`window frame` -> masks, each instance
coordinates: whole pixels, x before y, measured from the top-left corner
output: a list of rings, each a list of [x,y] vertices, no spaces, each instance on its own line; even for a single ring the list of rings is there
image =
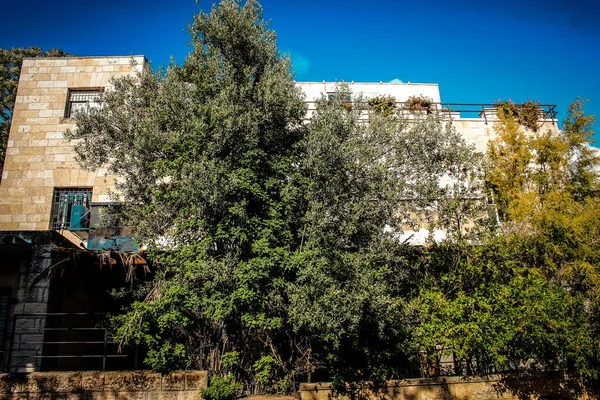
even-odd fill
[[[53,192],[53,196],[51,205],[50,226],[50,230],[86,231],[90,229],[90,217],[93,189],[92,187],[56,187]],[[84,223],[74,230],[72,218],[74,206],[84,206],[79,210],[84,212],[80,220]]]
[[[88,106],[90,103],[101,104],[103,101],[96,101],[86,100],[88,101],[80,100],[72,100],[72,95],[76,94],[80,94],[92,96],[96,95],[101,96],[104,92],[104,88],[100,87],[92,87],[90,88],[69,88],[67,94],[64,117],[66,119],[73,119],[76,112],[83,112],[87,114],[91,108],[96,108]],[[85,104],[84,112],[80,109],[73,111],[73,104]]]

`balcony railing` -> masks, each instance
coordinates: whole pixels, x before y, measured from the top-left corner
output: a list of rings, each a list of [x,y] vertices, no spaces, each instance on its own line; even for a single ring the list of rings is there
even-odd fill
[[[56,189],[54,194],[51,225],[51,229],[56,230],[85,231],[89,229],[90,214],[91,206],[90,207],[92,193],[91,189]]]
[[[442,118],[450,120],[482,120],[486,123],[497,121],[497,104],[485,103],[457,103],[433,102],[430,107],[431,112],[438,112]],[[538,104],[540,122],[549,122],[553,124],[557,123],[557,116],[556,105],[552,104]],[[408,102],[396,102],[396,111],[403,117],[410,118],[427,113],[427,110],[415,110],[410,108]],[[375,111],[366,103],[346,102],[350,107],[354,107],[358,106],[362,109],[361,120],[368,120],[374,115]],[[307,101],[308,111],[306,119],[308,120],[316,110],[317,101]]]
[[[15,314],[13,318],[8,351],[8,358],[4,368],[6,372],[14,372],[34,370],[48,371],[73,370],[110,370],[133,369],[137,367],[134,349],[126,347],[122,352],[118,351],[118,344],[114,342],[108,332],[105,314],[81,313],[41,313],[39,314]]]

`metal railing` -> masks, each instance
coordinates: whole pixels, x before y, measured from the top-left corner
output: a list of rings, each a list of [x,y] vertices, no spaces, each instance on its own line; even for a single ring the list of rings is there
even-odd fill
[[[131,348],[119,353],[117,343],[113,342],[106,326],[106,318],[105,314],[81,313],[42,313],[38,314],[15,314],[13,317],[9,348],[5,370],[9,372],[29,371],[96,370],[131,369],[135,365],[126,366],[131,363]],[[124,360],[129,358],[128,362],[113,362],[117,360]]]
[[[497,120],[496,116],[498,108],[498,104],[488,103],[458,103],[432,102],[429,108],[429,112],[437,112],[442,118],[453,119],[482,119],[486,124],[491,121]],[[557,122],[557,116],[556,105],[552,104],[539,104],[537,107],[539,111],[539,122],[550,122],[553,124]],[[400,116],[410,118],[418,114],[427,113],[427,109],[416,110],[411,108],[408,102],[396,102],[396,111]],[[345,102],[350,107],[359,106],[363,111],[360,118],[368,120],[375,113],[372,107],[370,107],[366,101],[360,103],[356,102]],[[306,101],[308,108],[307,118],[308,120],[316,109],[317,101]]]

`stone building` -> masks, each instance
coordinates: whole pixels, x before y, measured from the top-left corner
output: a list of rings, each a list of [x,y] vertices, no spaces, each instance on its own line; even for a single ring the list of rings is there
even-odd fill
[[[109,189],[114,186],[114,179],[101,170],[92,172],[82,170],[75,161],[74,144],[63,138],[63,132],[74,127],[73,117],[76,112],[99,106],[99,97],[103,90],[110,90],[110,79],[142,72],[146,64],[144,56],[124,57],[81,57],[24,59],[22,67],[0,188],[0,366],[6,371],[52,369],[107,368],[105,354],[116,350],[106,344],[105,330],[91,315],[105,310],[109,301],[105,293],[112,279],[123,279],[118,270],[100,270],[81,252],[95,244],[97,250],[111,250],[118,238],[122,246],[131,246],[131,242],[119,236],[102,240],[90,237],[90,220],[93,224],[92,206],[110,203]],[[57,263],[68,264],[77,272],[66,273],[59,279],[44,279]],[[94,357],[78,358],[68,355],[88,355]],[[94,342],[84,346],[74,342]]]
[[[110,191],[114,188],[114,178],[104,170],[85,171],[76,163],[74,148],[78,144],[64,139],[63,132],[74,128],[73,114],[101,106],[100,94],[111,87],[110,78],[128,76],[145,72],[146,62],[144,56],[122,57],[79,57],[24,59],[20,78],[0,188],[0,365],[4,371],[100,369],[120,369],[136,367],[137,357],[133,348],[119,354],[107,335],[101,312],[119,307],[106,292],[124,279],[124,270],[111,261],[99,266],[97,254],[120,250],[125,252],[137,250],[137,244],[129,238],[125,229],[107,230],[99,227],[100,209],[111,203]],[[494,136],[493,127],[495,112],[491,105],[463,105],[442,103],[437,84],[383,83],[349,83],[353,96],[360,94],[366,98],[384,95],[393,96],[399,102],[406,102],[412,95],[430,98],[433,107],[454,124],[459,132],[479,150],[483,151],[488,140]],[[336,84],[332,82],[297,82],[307,96],[309,118],[315,108],[314,101],[322,95],[333,95]],[[553,106],[542,106],[539,125],[558,130]]]

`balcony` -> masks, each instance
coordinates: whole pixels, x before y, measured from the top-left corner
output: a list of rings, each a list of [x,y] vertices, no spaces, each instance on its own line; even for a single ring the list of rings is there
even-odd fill
[[[68,189],[55,189],[52,207],[51,229],[61,231],[65,230],[72,231],[88,231],[90,227],[90,217],[92,188],[70,188]]]
[[[434,112],[438,112],[441,118],[451,120],[469,120],[481,121],[486,124],[497,121],[497,104],[485,103],[458,103],[432,102],[429,109],[429,113]],[[556,105],[550,104],[538,104],[540,119],[539,117],[540,124],[545,123],[557,124],[557,116]],[[404,118],[412,119],[419,115],[427,114],[427,110],[419,110],[411,109],[408,102],[396,102],[396,108],[398,115]],[[353,103],[353,106],[359,106],[362,111],[360,119],[365,121],[369,121],[375,113],[369,106],[366,101],[360,104]],[[306,101],[307,109],[306,122],[310,119],[316,110],[317,101]]]

